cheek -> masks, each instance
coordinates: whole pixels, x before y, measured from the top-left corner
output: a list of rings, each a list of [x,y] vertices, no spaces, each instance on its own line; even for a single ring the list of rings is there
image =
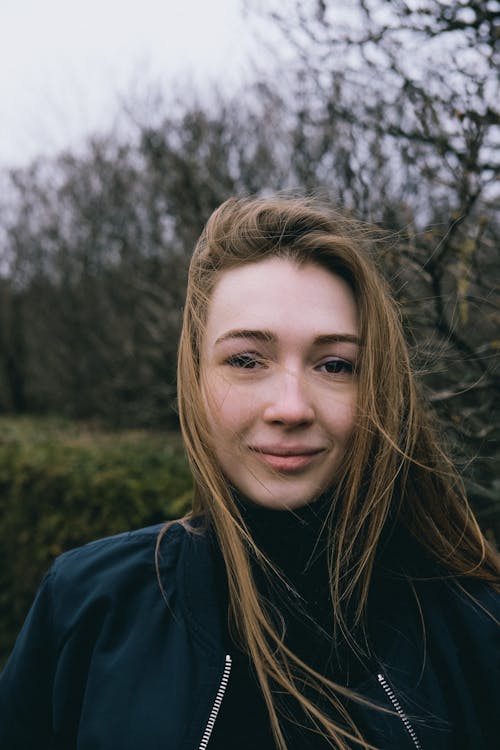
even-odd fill
[[[355,404],[356,406],[355,394],[346,395],[344,398],[337,398],[326,405],[323,417],[324,423],[331,434],[339,441],[347,441],[351,436],[354,430],[355,424]]]
[[[208,374],[203,385],[203,395],[211,428],[214,430],[214,437],[217,438],[217,433],[230,434],[236,434],[248,422],[250,410],[248,400],[238,387],[216,374],[212,375]]]

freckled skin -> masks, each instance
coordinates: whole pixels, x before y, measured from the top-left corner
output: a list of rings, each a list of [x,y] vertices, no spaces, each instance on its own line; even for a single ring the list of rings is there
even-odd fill
[[[273,258],[222,273],[210,301],[202,358],[202,383],[218,460],[229,481],[253,502],[270,507],[297,507],[313,500],[335,482],[335,476],[353,430],[357,387],[355,365],[359,350],[357,309],[352,291],[344,280],[313,264],[299,266],[286,259]]]

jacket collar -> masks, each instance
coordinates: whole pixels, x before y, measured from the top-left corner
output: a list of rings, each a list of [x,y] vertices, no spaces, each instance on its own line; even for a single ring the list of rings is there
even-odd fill
[[[204,649],[208,648],[214,651],[221,651],[225,640],[223,622],[227,608],[227,595],[225,578],[220,575],[222,560],[213,532],[202,523],[196,520],[190,524],[193,530],[186,526],[180,551],[177,575],[179,598],[179,605],[194,637]]]

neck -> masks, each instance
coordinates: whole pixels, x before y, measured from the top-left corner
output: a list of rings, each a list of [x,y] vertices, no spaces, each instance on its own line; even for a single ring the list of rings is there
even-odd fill
[[[294,509],[283,508],[279,509],[255,504],[240,495],[236,495],[236,501],[248,530],[257,546],[284,575],[295,583],[294,579],[304,573],[317,563],[318,558],[322,558],[326,566],[327,519],[332,506],[331,492],[323,494],[314,501]]]

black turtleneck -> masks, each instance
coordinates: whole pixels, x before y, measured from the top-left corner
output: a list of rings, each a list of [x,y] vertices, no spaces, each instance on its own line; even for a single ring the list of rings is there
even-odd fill
[[[308,664],[329,677],[347,686],[352,680],[352,669],[333,642],[332,635],[333,625],[332,610],[329,592],[325,520],[331,499],[322,496],[315,502],[294,510],[278,510],[256,505],[241,499],[237,500],[246,524],[257,546],[281,572],[287,584],[282,583],[275,575],[266,575],[260,564],[254,562],[254,574],[259,592],[282,616],[286,629],[285,641],[288,647]],[[249,658],[232,641],[228,630],[227,634],[228,652],[232,654],[233,662],[229,683],[210,742],[211,750],[219,750],[229,748],[269,750],[275,747],[265,704]],[[290,747],[305,750],[330,747],[321,737],[298,727],[293,722],[284,722]],[[221,575],[222,601],[228,602],[225,580]],[[291,708],[296,720],[303,722],[296,705]]]

